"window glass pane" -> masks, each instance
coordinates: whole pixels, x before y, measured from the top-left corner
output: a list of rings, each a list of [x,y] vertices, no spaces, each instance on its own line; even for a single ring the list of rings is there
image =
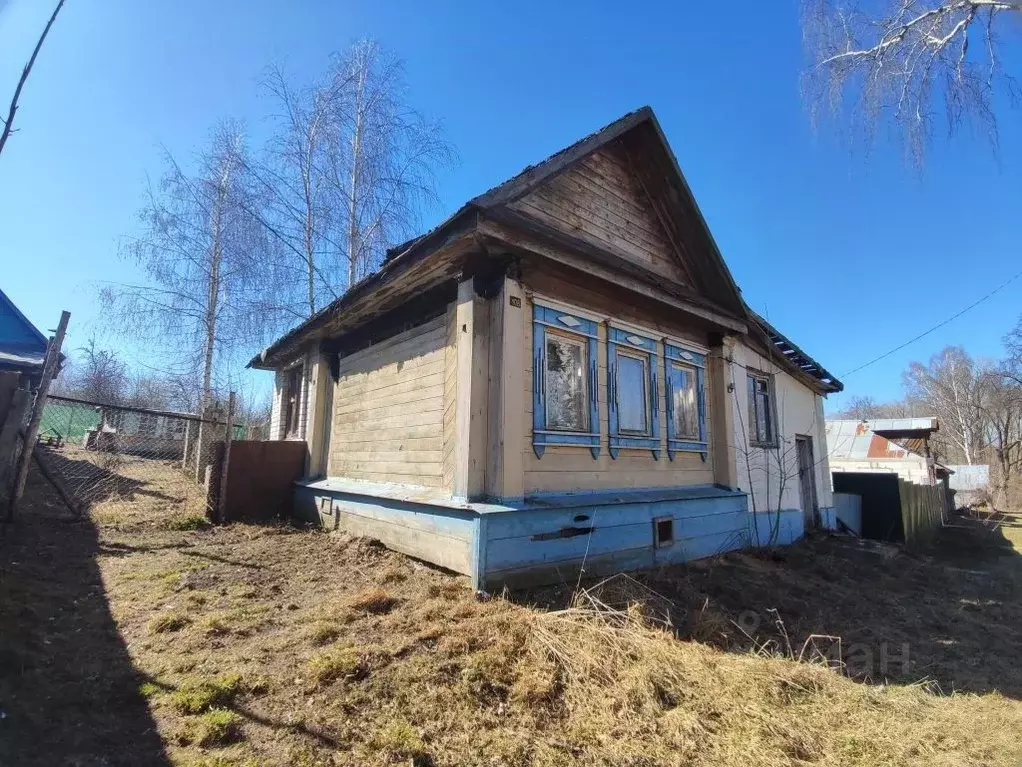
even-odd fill
[[[645,360],[625,355],[617,355],[617,382],[618,426],[620,431],[648,433],[647,405],[648,379]]]
[[[547,334],[546,343],[546,376],[545,374],[547,429],[576,431],[588,431],[588,421],[585,403],[585,355],[581,342]]]
[[[768,442],[772,441],[772,436],[771,411],[768,386],[766,381],[760,381],[761,386],[758,395],[757,413],[759,420],[759,431],[760,437],[764,442]]]
[[[696,383],[696,371],[688,367],[671,365],[671,386],[673,401],[674,432],[676,437],[696,440],[700,438],[698,414],[698,405]]]
[[[751,425],[752,441],[771,443],[773,436],[772,411],[770,404],[770,392],[768,378],[756,377],[750,375],[748,379],[749,391],[749,410]]]

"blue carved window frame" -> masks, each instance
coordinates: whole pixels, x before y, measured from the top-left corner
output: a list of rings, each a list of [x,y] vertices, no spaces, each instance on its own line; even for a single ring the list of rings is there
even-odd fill
[[[699,453],[703,461],[707,460],[708,453],[705,392],[706,354],[672,343],[665,338],[664,372],[667,409],[667,450],[669,459],[673,461],[676,452],[688,452]],[[696,390],[699,436],[699,440],[693,440],[687,435],[678,435],[675,428],[673,385],[671,373],[672,365],[679,365],[693,369],[696,376]]]
[[[655,460],[659,459],[661,444],[659,422],[658,370],[659,344],[654,338],[632,330],[608,325],[607,344],[607,370],[608,376],[607,387],[609,435],[609,450],[611,457],[616,459],[620,448],[650,449]],[[619,423],[619,404],[618,357],[619,352],[644,359],[647,373],[647,392],[643,393],[647,398],[648,431],[643,435],[621,431]]]
[[[537,458],[542,458],[547,445],[564,445],[588,447],[594,459],[599,457],[600,443],[597,377],[598,331],[597,322],[574,312],[534,301],[533,306],[533,447]],[[548,428],[547,420],[546,379],[546,342],[548,329],[582,342],[586,351],[587,375],[586,379],[589,431],[573,431]]]

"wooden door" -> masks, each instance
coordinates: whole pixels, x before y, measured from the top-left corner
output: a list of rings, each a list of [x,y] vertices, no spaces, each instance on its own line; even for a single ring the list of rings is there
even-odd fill
[[[807,530],[816,526],[818,521],[818,506],[816,490],[812,438],[807,436],[796,436],[796,443],[798,459],[798,474],[802,509],[804,517],[804,525]]]

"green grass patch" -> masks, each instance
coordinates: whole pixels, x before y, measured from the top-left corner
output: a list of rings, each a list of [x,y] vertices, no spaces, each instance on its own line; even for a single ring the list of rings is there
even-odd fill
[[[148,630],[150,634],[154,634],[175,632],[182,629],[190,623],[190,619],[178,613],[165,613],[150,620],[147,625]]]
[[[232,673],[212,679],[186,682],[170,695],[170,701],[175,710],[182,714],[200,714],[210,710],[228,705],[242,690],[242,678],[240,674]]]
[[[174,531],[192,531],[204,529],[212,525],[204,515],[193,513],[191,514],[177,515],[169,518],[165,523],[166,529]]]
[[[241,718],[234,712],[221,708],[213,708],[198,716],[190,717],[185,719],[178,734],[178,740],[185,744],[193,743],[202,747],[212,747],[223,746],[236,741],[240,738],[240,730]]]
[[[333,648],[313,656],[308,663],[308,668],[312,683],[316,687],[328,684],[339,679],[356,679],[364,677],[368,672],[368,665],[365,658],[358,648],[349,646]]]
[[[407,721],[397,721],[389,724],[377,731],[373,739],[373,745],[381,751],[393,758],[406,759],[418,759],[426,754],[426,746],[422,739],[413,727]]]
[[[152,682],[144,682],[139,687],[139,692],[145,699],[151,699],[161,694],[163,690],[160,685]]]

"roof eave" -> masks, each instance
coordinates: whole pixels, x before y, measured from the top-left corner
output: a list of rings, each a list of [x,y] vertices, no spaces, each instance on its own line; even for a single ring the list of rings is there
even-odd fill
[[[365,277],[340,296],[299,325],[286,333],[256,355],[246,364],[247,369],[274,370],[285,361],[273,358],[284,351],[302,345],[301,337],[311,333],[363,296],[390,280],[417,261],[435,251],[455,233],[459,236],[474,227],[476,223],[476,207],[469,202],[428,233],[409,241],[407,248],[384,261],[379,270]]]

